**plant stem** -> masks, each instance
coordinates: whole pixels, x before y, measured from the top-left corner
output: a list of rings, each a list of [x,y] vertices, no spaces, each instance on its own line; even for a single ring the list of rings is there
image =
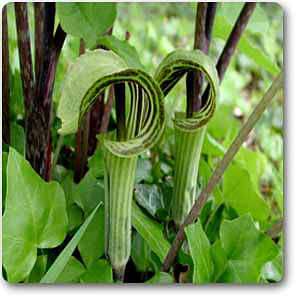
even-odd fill
[[[214,22],[217,4],[214,2],[209,3],[197,3],[197,12],[195,26],[194,49],[198,49],[202,50],[206,55],[208,53],[211,39],[211,35]],[[192,117],[193,113],[200,110],[202,106],[202,100],[201,93],[202,95],[203,75],[199,72],[188,72],[186,80],[187,102],[187,117]]]
[[[251,131],[278,91],[283,88],[283,73],[280,73],[276,79],[273,82],[271,86],[265,94],[252,113],[245,124],[243,126],[225,154],[223,158],[218,164],[210,178],[206,187],[202,191],[189,213],[184,222],[180,227],[165,259],[162,267],[163,271],[167,272],[173,263],[182,244],[185,237],[184,228],[195,221],[199,215],[201,209],[217,184],[218,184],[226,169],[231,162],[250,132]]]
[[[89,138],[90,116],[90,112],[87,112],[85,116],[80,125],[76,134],[75,164],[74,175],[74,180],[77,184],[83,178],[86,172],[87,168],[88,146]],[[80,40],[79,55],[81,55],[85,53],[85,44],[83,39]]]
[[[4,5],[2,13],[2,117],[2,131],[3,129],[2,138],[3,142],[9,145],[10,141],[10,124],[9,101],[10,92],[9,83],[9,58],[8,35],[7,12],[7,7]]]
[[[228,39],[223,50],[221,55],[218,60],[217,65],[217,69],[219,76],[221,82],[223,78],[232,57],[237,47],[239,41],[243,33],[256,6],[256,2],[249,2],[244,5],[238,18]]]
[[[35,7],[35,34],[36,32],[35,40],[38,41],[36,48],[37,53],[35,57],[40,60],[35,62],[37,74],[36,75],[36,85],[34,79],[31,54],[29,30],[27,8],[26,3],[15,3],[17,34],[18,32],[18,43],[20,58],[20,65],[23,90],[25,101],[25,116],[26,138],[26,157],[38,174],[45,180],[50,180],[51,172],[51,141],[50,126],[51,128],[52,93],[54,82],[55,72],[59,55],[66,35],[59,25],[53,38],[55,10],[55,3],[42,3]],[[42,14],[43,18],[39,17],[39,12]]]
[[[25,105],[25,111],[29,111],[31,103],[33,98],[34,86],[34,76],[33,72],[31,52],[30,37],[28,20],[27,3],[23,3],[19,2],[14,4],[15,8],[16,23],[18,44],[20,64],[20,69],[23,89]]]
[[[254,11],[256,6],[256,2],[249,2],[245,3],[240,13],[230,34],[228,38],[221,54],[219,58],[216,66],[218,73],[220,81],[221,83],[223,79],[232,57],[237,47],[239,41],[249,21],[251,16]],[[205,90],[202,96],[203,102],[207,99],[209,91],[209,85]]]
[[[215,18],[216,11],[217,7],[217,3],[215,2],[211,2],[209,3],[208,4],[206,18],[206,28],[205,33],[206,31],[206,36],[208,44],[207,46],[209,50],[209,46],[210,44],[212,31]]]
[[[187,102],[187,117],[192,117],[194,111],[198,111],[201,107],[201,91],[203,79],[203,75],[199,72],[188,72],[186,80]],[[197,11],[195,25],[194,49],[199,49],[206,53],[207,53],[206,25],[207,3],[203,2],[197,3]]]

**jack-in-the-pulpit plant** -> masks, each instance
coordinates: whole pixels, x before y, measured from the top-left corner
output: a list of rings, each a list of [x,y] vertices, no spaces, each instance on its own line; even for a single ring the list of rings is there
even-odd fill
[[[188,51],[184,50],[176,50],[168,55],[161,63],[158,68],[154,77],[160,85],[165,96],[187,72],[196,71],[203,72],[210,87],[208,97],[202,104],[200,111],[194,113],[191,117],[186,117],[186,112],[177,112],[174,119],[175,135],[175,172],[174,187],[171,208],[171,215],[176,225],[182,224],[186,216],[194,203],[196,197],[198,170],[201,151],[207,123],[214,114],[218,92],[219,84],[217,72],[213,62],[209,57],[199,50]]]
[[[125,97],[126,103],[126,121],[123,125],[122,132],[114,131],[100,136],[101,144],[104,148],[105,176],[105,249],[113,268],[116,278],[122,280],[126,264],[130,256],[131,238],[131,205],[132,201],[137,158],[139,154],[156,144],[160,138],[164,128],[163,94],[159,86],[152,77],[140,69],[132,68],[129,63],[111,51],[101,50],[94,50],[80,56],[70,69],[65,80],[58,109],[58,115],[62,121],[61,134],[67,134],[75,132],[88,111],[101,93],[105,92],[110,85],[120,86],[124,89],[121,97]],[[115,103],[119,102],[118,93],[115,93]]]

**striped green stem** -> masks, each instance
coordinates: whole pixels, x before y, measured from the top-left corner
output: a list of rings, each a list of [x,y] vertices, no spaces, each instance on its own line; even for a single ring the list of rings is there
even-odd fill
[[[199,50],[185,51],[187,50],[176,50],[168,55],[159,66],[154,77],[159,83],[165,97],[169,92],[185,74],[192,72],[200,72],[204,74],[208,84],[209,90],[209,94],[207,100],[200,110],[194,113],[191,117],[187,117],[185,112],[179,112],[175,113],[174,123],[175,131],[175,170],[174,187],[171,206],[171,212],[173,220],[177,226],[183,223],[186,216],[193,205],[196,197],[198,170],[201,151],[206,129],[206,125],[212,116],[215,110],[219,84],[217,72],[213,62],[209,57]]]
[[[196,198],[198,169],[202,146],[206,130],[206,126],[193,132],[184,131],[179,128],[175,128],[175,166],[174,189],[172,197],[172,204],[171,209],[172,217],[176,225],[180,225],[181,224],[193,205]]]
[[[136,156],[127,158],[119,157],[115,155],[106,149],[105,154],[105,249],[106,254],[109,258],[114,270],[116,278],[122,281],[123,279],[125,268],[130,255],[131,247],[131,208],[133,196],[133,192],[137,158]]]

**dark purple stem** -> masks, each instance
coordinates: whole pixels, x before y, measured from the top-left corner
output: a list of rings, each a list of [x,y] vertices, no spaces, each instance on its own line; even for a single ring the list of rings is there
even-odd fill
[[[21,71],[23,85],[26,108],[26,157],[39,175],[46,180],[50,180],[51,168],[51,135],[50,130],[51,126],[52,96],[55,74],[58,58],[66,35],[63,31],[59,25],[53,38],[55,11],[55,3],[41,3],[35,4],[35,39],[37,43],[35,48],[36,52],[35,58],[36,84],[34,85],[33,78],[33,74],[28,26],[27,8],[25,3],[15,3],[16,13],[16,17],[19,45]],[[28,84],[29,80],[31,84]]]
[[[23,90],[24,95],[25,107],[26,112],[30,111],[31,102],[33,101],[34,87],[34,76],[33,72],[31,52],[30,39],[28,20],[27,3],[23,3],[19,2],[20,3],[15,3],[15,7],[16,23],[18,43],[20,63],[20,68]]]
[[[194,49],[199,49],[208,54],[211,38],[211,34],[214,22],[217,4],[213,2],[211,3],[198,3],[197,8],[197,12],[195,26]],[[200,110],[202,105],[202,97],[203,75],[199,72],[191,72],[187,74],[186,84],[187,96],[187,117],[192,117],[193,113]]]
[[[9,145],[10,141],[10,123],[9,102],[10,91],[9,84],[9,58],[8,35],[7,12],[7,7],[4,5],[2,13],[2,131],[3,129],[2,138],[3,142]]]
[[[87,113],[81,123],[76,134],[76,142],[75,157],[74,180],[77,183],[81,182],[80,181],[84,176],[87,170],[88,147],[90,123],[90,112],[87,112]],[[80,41],[79,55],[81,55],[85,53],[85,44],[82,38]]]
[[[199,72],[194,72],[194,71],[187,74],[186,82],[187,100],[187,117],[192,117],[194,111],[198,111],[201,107],[201,93],[203,78],[202,74]],[[194,49],[199,49],[203,51],[203,52],[207,52],[206,28],[207,3],[201,2],[197,4],[197,10],[195,24]]]
[[[219,75],[220,83],[222,81],[226,71],[228,67],[232,57],[237,47],[239,41],[249,21],[251,16],[254,11],[256,6],[256,2],[249,2],[244,5],[236,22],[234,26],[219,58],[216,67]],[[205,100],[207,100],[209,91],[209,87],[207,87],[202,97]]]
[[[228,39],[226,43],[222,53],[217,63],[217,69],[220,80],[221,82],[223,78],[232,57],[237,47],[239,41],[245,29],[256,6],[256,2],[250,2],[245,4],[238,18]]]

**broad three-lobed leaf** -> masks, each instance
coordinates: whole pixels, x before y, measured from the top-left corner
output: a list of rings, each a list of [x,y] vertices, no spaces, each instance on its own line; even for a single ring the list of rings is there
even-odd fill
[[[57,246],[64,240],[67,230],[68,221],[67,217],[65,197],[62,188],[56,182],[45,183],[34,171],[26,160],[14,149],[10,148],[7,167],[7,192],[5,212],[3,218],[3,264],[7,274],[8,282],[18,282],[22,281],[28,276],[36,261],[38,248],[52,248]]]

